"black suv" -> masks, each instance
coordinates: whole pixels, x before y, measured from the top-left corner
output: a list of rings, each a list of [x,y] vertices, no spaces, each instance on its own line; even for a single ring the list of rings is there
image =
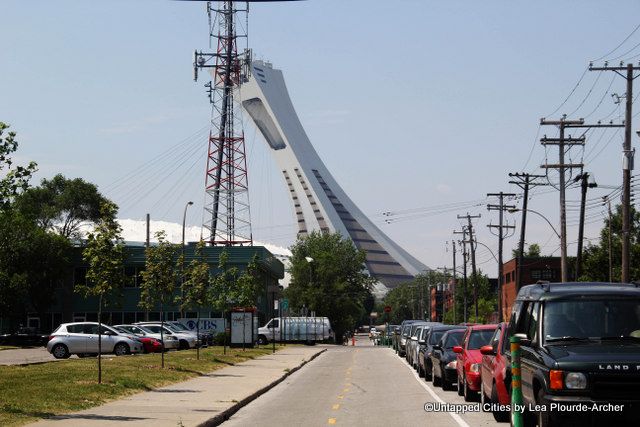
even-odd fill
[[[602,419],[609,423],[620,418],[623,422],[619,425],[637,425],[640,420],[640,287],[632,284],[586,283],[541,283],[522,287],[514,303],[507,336],[518,334],[521,338],[521,368],[522,390],[525,407],[534,409],[536,405],[544,405],[544,410],[536,410],[526,413],[525,424],[531,426],[537,424],[541,427],[566,425],[567,418],[587,419],[590,423]]]

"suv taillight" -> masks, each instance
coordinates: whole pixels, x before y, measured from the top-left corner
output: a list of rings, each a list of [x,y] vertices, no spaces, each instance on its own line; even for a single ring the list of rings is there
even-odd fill
[[[50,335],[48,338],[48,341],[52,340],[55,336],[54,335]]]

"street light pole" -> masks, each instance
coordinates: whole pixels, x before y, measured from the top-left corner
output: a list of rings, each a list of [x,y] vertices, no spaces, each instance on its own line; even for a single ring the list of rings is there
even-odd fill
[[[184,266],[185,248],[184,250],[185,244],[185,236],[186,218],[187,208],[192,205],[193,205],[193,201],[188,201],[184,208],[182,226],[182,230],[181,261],[181,295],[184,299],[184,291],[183,287],[184,283]],[[181,317],[184,318],[184,312],[181,308]]]

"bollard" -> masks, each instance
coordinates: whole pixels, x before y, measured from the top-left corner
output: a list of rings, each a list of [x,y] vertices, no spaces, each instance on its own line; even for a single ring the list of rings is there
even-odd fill
[[[352,336],[352,346],[355,346],[355,332]]]
[[[518,409],[522,408],[523,402],[521,383],[520,347],[520,338],[516,336],[512,336],[510,339],[511,359],[512,357],[511,368],[512,383],[511,387],[512,391],[511,402],[511,425],[514,427],[523,427],[523,413]],[[518,410],[515,410],[517,406]]]

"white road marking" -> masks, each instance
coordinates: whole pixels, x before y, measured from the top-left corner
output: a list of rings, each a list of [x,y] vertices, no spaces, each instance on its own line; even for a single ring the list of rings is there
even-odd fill
[[[438,402],[442,404],[448,403],[443,401],[427,383],[419,377],[418,373],[412,368],[404,358],[403,360],[405,365],[412,373],[420,385]],[[459,415],[453,412],[447,412],[457,423],[461,427],[470,427]]]

